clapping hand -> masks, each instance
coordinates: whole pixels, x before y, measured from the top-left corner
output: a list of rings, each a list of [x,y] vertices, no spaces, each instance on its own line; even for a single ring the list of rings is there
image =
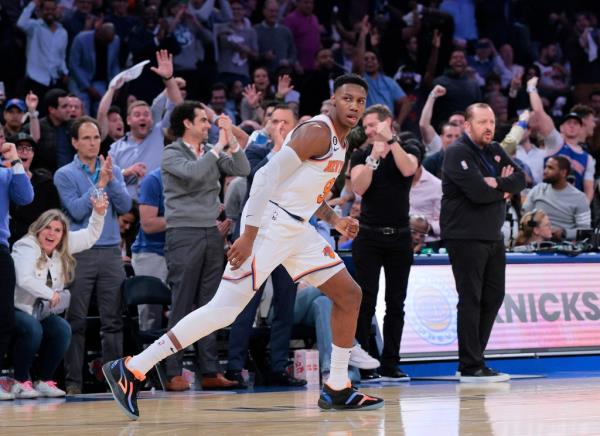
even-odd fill
[[[351,217],[347,216],[348,217],[339,218],[336,222],[334,227],[339,233],[348,238],[351,239],[355,238],[358,233],[359,229],[359,221]]]
[[[102,196],[103,197],[99,197],[93,196],[90,199],[92,203],[94,211],[99,215],[100,215],[104,216],[108,207],[109,203],[107,194],[104,192]]]

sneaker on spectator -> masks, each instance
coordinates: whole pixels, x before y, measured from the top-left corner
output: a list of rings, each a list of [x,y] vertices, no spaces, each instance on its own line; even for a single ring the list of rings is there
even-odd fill
[[[382,380],[382,376],[375,370],[360,370],[361,378],[361,383],[380,383]]]
[[[0,378],[0,401],[10,400],[14,400],[15,399],[15,395],[11,392],[11,388],[12,382],[11,380],[5,377],[1,377],[3,378]]]
[[[35,390],[39,392],[43,397],[49,397],[53,398],[58,397],[64,397],[67,393],[57,387],[56,382],[50,380],[48,381],[35,381],[34,386]]]
[[[351,350],[349,365],[354,366],[360,369],[375,369],[380,366],[380,362],[376,359],[371,356],[362,348],[360,344],[356,344]]]
[[[36,390],[34,388],[31,381],[27,380],[29,381],[21,382],[14,381],[11,387],[11,393],[13,393],[16,399],[35,399],[39,397],[40,393]]]

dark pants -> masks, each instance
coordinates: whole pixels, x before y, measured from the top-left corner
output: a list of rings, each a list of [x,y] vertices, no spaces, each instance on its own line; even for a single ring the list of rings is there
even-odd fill
[[[446,244],[455,280],[458,295],[457,316],[457,325],[459,349],[459,372],[472,372],[485,366],[483,354],[488,342],[496,316],[503,302],[505,293],[505,270],[506,262],[504,245],[502,241],[447,240]]]
[[[67,315],[72,331],[72,339],[71,344],[65,356],[66,384],[81,387],[83,379],[82,370],[84,363],[86,321],[92,294],[95,288],[100,320],[100,328],[103,362],[114,360],[122,356],[123,337],[122,305],[121,284],[125,278],[125,274],[120,250],[117,246],[108,248],[92,248],[74,256],[77,262],[75,273],[75,280],[71,288],[71,301]]]
[[[4,245],[0,244],[0,367],[2,363],[10,341],[14,322],[14,303],[15,275],[14,264],[8,247]]]
[[[289,363],[289,346],[294,320],[294,306],[296,295],[296,286],[285,268],[281,264],[271,274],[273,285],[273,300],[274,316],[271,327],[270,345],[271,355],[271,370],[275,372],[283,372]],[[245,363],[252,327],[264,288],[264,284],[232,324],[229,339],[228,370],[235,371],[241,371]]]
[[[386,284],[385,295],[386,309],[383,328],[383,335],[384,343],[381,358],[382,367],[392,369],[399,363],[400,355],[400,345],[404,322],[404,306],[410,270],[413,260],[410,230],[407,228],[399,234],[385,235],[374,230],[361,229],[352,246],[352,253],[356,271],[356,279],[362,290],[363,295],[357,325],[356,338],[364,349],[368,351],[372,319],[375,313],[381,267],[384,269]]]
[[[38,361],[36,379],[44,381],[52,380],[56,369],[63,358],[69,346],[71,339],[71,329],[67,321],[57,315],[51,315],[40,321],[27,313],[20,310],[15,310],[15,342],[13,359],[14,367],[14,378],[21,383],[30,379],[30,370],[38,353]]]
[[[195,309],[204,306],[214,297],[220,282],[223,270],[224,260],[224,239],[215,226],[205,228],[171,228],[166,231],[165,254],[168,270],[168,276],[167,281],[172,289],[172,303],[168,326],[169,330],[184,317]],[[219,372],[216,336],[215,332],[197,341],[197,347],[199,368],[202,374],[207,375]],[[166,362],[167,374],[168,378],[181,375],[182,367],[183,351],[167,358]]]

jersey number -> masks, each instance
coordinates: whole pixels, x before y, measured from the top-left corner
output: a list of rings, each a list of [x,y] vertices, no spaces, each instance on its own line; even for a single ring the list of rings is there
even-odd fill
[[[317,203],[320,204],[324,201],[326,197],[330,192],[334,185],[336,180],[336,178],[332,178],[328,180],[323,189],[323,192],[317,196]]]

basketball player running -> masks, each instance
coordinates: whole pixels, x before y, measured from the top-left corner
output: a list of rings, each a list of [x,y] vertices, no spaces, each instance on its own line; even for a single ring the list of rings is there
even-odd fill
[[[344,164],[346,133],[360,121],[365,109],[368,86],[358,75],[347,74],[335,79],[332,100],[334,107],[328,116],[320,115],[299,126],[289,134],[284,147],[262,168],[256,173],[248,201],[242,215],[243,233],[227,253],[228,263],[216,294],[209,303],[186,316],[169,331],[138,355],[109,362],[102,367],[116,402],[130,419],[138,419],[139,413],[137,405],[138,383],[156,363],[181,350],[208,334],[233,322],[275,267],[282,263],[295,281],[302,279],[319,288],[333,300],[331,323],[333,340],[330,375],[322,390],[318,404],[323,409],[376,409],[383,406],[383,400],[359,392],[350,386],[348,374],[348,366],[361,299],[361,290],[345,268],[343,262],[308,222],[313,214],[327,222],[342,234],[353,239],[358,231],[358,221],[349,217],[340,218],[324,201]]]

